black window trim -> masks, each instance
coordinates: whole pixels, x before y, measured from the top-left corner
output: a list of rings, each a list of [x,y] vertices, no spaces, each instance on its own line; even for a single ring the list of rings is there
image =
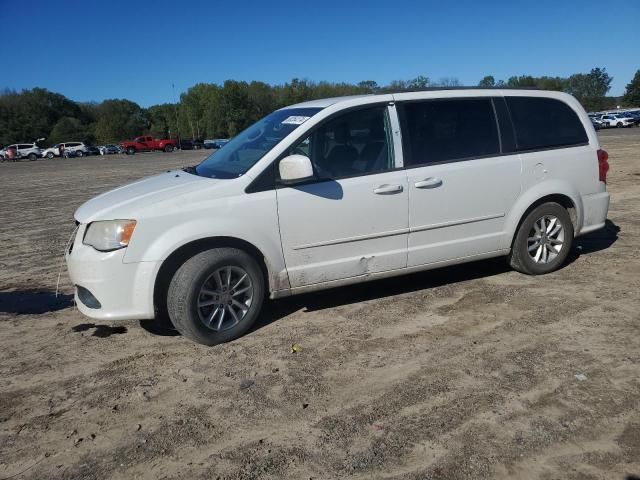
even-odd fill
[[[332,178],[312,178],[308,180],[286,184],[279,182],[277,169],[275,167],[282,159],[289,155],[289,149],[294,146],[298,142],[310,136],[321,127],[328,122],[341,115],[355,111],[368,109],[378,107],[385,107],[385,114],[390,116],[389,107],[390,101],[381,101],[372,103],[358,105],[339,110],[329,115],[303,134],[301,134],[294,140],[290,144],[286,151],[281,154],[270,164],[245,188],[245,193],[255,193],[283,188],[292,188],[306,185],[374,175],[402,170],[404,167],[397,167],[377,172],[349,175]],[[263,178],[264,175],[269,176],[274,175],[272,186],[262,185],[262,183],[270,183],[272,180]],[[389,140],[393,146],[392,131]],[[394,148],[393,162],[395,166],[395,157],[396,153]]]

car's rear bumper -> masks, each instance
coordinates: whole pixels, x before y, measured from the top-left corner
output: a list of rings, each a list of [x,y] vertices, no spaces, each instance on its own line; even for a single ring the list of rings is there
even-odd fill
[[[100,252],[82,243],[85,226],[81,225],[76,235],[71,251],[67,250],[65,257],[70,278],[76,288],[75,299],[79,310],[87,316],[96,319],[120,320],[131,319],[145,319],[154,317],[153,292],[157,263],[151,262],[123,263],[125,249],[108,252]]]
[[[604,227],[606,221],[610,199],[609,193],[605,191],[599,193],[582,196],[583,212],[583,220],[582,227],[576,235],[582,235]]]

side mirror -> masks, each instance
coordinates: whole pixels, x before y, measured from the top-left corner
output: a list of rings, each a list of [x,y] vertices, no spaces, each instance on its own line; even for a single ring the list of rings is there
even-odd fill
[[[285,157],[279,162],[279,171],[280,177],[283,183],[291,183],[308,179],[313,178],[313,168],[310,159],[303,155],[296,154]]]

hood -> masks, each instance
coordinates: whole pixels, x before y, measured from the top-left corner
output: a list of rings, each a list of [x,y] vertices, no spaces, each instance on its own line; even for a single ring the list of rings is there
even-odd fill
[[[219,181],[190,174],[180,170],[176,170],[139,180],[99,195],[86,202],[77,209],[74,216],[79,223],[88,223],[92,221],[131,218],[136,218],[136,213],[148,206],[155,205],[166,200],[173,200],[177,197],[188,193],[192,193],[196,190],[209,187]]]

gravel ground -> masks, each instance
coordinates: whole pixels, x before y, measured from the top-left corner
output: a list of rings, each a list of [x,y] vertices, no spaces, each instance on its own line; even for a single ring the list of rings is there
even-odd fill
[[[531,278],[509,270],[501,258],[268,303],[257,327],[242,339],[212,348],[195,345],[151,321],[92,322],[72,306],[71,287],[63,270],[60,296],[54,296],[64,247],[73,227],[72,213],[85,199],[127,181],[174,167],[197,163],[207,152],[178,152],[0,164],[0,189],[3,199],[0,224],[0,478],[76,478],[331,479],[335,478],[436,479],[530,478],[551,479],[626,479],[640,474],[640,242],[640,129],[601,131],[601,143],[610,152],[612,201],[606,228],[579,240],[567,266],[551,275]],[[294,342],[303,348],[291,354]]]

